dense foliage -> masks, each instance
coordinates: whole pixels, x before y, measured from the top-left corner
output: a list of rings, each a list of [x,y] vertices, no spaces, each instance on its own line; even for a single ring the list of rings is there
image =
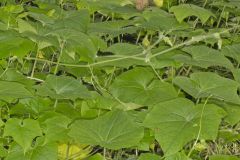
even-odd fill
[[[136,9],[135,0],[0,0],[0,142],[0,159],[7,160],[113,160],[205,160],[239,160],[240,150],[240,99],[239,95],[240,79],[240,25],[240,0],[155,0],[147,6]]]

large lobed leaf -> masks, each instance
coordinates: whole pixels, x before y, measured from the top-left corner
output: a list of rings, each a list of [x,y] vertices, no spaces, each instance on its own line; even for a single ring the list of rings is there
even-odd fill
[[[37,120],[29,119],[22,120],[20,119],[19,119],[14,118],[10,119],[6,122],[4,130],[4,136],[12,136],[15,141],[16,141],[23,149],[25,153],[31,146],[33,139],[39,136],[42,136],[42,131],[39,124]]]
[[[61,114],[60,114],[53,112],[49,112],[44,114],[39,118],[39,120],[43,129],[44,135],[45,133],[45,138],[44,143],[45,143],[64,142],[68,140],[68,136],[67,134],[69,130],[68,129],[68,125],[70,124],[71,120],[67,117]]]
[[[29,98],[33,96],[30,91],[27,90],[24,85],[21,84],[16,82],[0,81],[0,100],[9,101],[16,99],[25,98]]]
[[[203,104],[195,105],[191,101],[183,98],[176,99],[160,103],[154,106],[144,121],[144,126],[153,129],[155,132],[155,136],[157,140],[160,144],[162,148],[166,155],[170,155],[175,153],[182,149],[183,146],[188,142],[198,137],[199,132],[200,134],[200,139],[207,139],[214,140],[217,136],[218,131],[218,127],[221,121],[221,118],[226,114],[223,110],[215,105],[209,104],[204,106]]]
[[[146,68],[136,68],[134,69],[126,72],[117,77],[113,83],[110,87],[110,91],[114,96],[118,98],[122,101],[127,103],[130,102],[142,105],[148,105],[155,104],[159,102],[169,100],[177,97],[177,93],[172,85],[166,82],[162,82],[158,80],[154,80],[155,76],[153,73]]]
[[[42,96],[48,96],[55,99],[67,99],[86,98],[90,98],[91,95],[84,85],[82,85],[81,81],[79,81],[73,78],[65,76],[60,76],[48,75],[46,81],[41,85],[36,86],[37,90],[37,93]]]
[[[143,137],[143,127],[142,127],[134,121],[134,119],[125,112],[124,111],[116,110],[117,111],[112,111],[107,113],[104,115],[92,120],[79,120],[73,123],[70,130],[69,135],[79,143],[84,144],[95,145],[99,145],[106,148],[113,149],[117,150],[118,149],[136,146]]]
[[[208,72],[198,72],[190,75],[190,78],[185,77],[181,76],[176,77],[173,82],[187,93],[197,99],[200,98],[205,98],[209,97],[218,99],[237,104],[240,104],[240,99],[237,93],[238,87],[239,87],[239,83],[230,79],[222,77],[214,73]]]
[[[223,47],[221,51],[225,56],[230,57],[234,59],[239,63],[240,63],[240,44],[235,44],[231,45],[228,45]]]
[[[33,50],[34,47],[34,43],[28,39],[21,37],[17,32],[13,31],[6,31],[4,32],[0,31],[0,58],[5,58],[11,56],[23,57],[28,54],[29,54],[30,51]]]
[[[202,22],[202,23],[206,23],[207,20],[211,17],[215,17],[213,13],[208,10],[201,7],[197,6],[193,4],[179,4],[181,5],[171,7],[170,10],[170,12],[173,12],[179,22],[181,22],[186,18],[190,16],[195,16],[199,18]]]
[[[190,54],[190,56],[184,55],[179,55],[175,56],[175,59],[189,65],[198,66],[203,68],[207,68],[211,66],[217,66],[224,67],[229,69],[233,69],[233,66],[231,62],[220,52],[214,49],[210,48],[206,46],[189,46],[191,47],[186,47],[182,49],[185,52],[189,54]]]

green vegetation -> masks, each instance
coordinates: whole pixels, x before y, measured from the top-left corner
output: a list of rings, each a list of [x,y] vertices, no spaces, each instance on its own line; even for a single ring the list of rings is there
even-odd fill
[[[0,160],[7,160],[239,160],[240,152],[240,64],[240,0],[154,0],[147,6],[140,7],[132,0],[0,0],[0,137]]]

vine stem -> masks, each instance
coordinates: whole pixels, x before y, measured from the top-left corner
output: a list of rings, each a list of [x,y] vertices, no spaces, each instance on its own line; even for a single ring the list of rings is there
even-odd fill
[[[154,72],[159,80],[162,82],[163,82],[163,80],[156,70],[150,60],[149,62],[148,62]]]
[[[55,70],[54,71],[54,75],[56,75],[58,71],[58,68],[60,64],[61,58],[63,54],[63,50],[65,43],[65,41],[63,41],[62,43],[61,41],[60,48],[60,53],[57,61]]]
[[[44,80],[37,78],[27,76],[29,77],[26,78],[37,81],[38,82],[44,82]]]
[[[141,53],[129,56],[121,56],[121,57],[109,60],[101,61],[90,64],[85,64],[81,65],[77,64],[72,64],[60,63],[60,59],[58,59],[58,62],[54,62],[44,59],[35,58],[29,57],[24,58],[27,60],[36,60],[44,62],[47,62],[52,64],[56,64],[58,66],[55,68],[58,68],[59,65],[63,66],[74,67],[84,68],[93,67],[98,65],[121,60],[130,59],[135,59],[137,56],[140,61],[140,59],[144,61],[145,61],[145,59],[138,56],[142,56],[146,54],[148,52],[145,50]],[[148,58],[151,59],[160,55],[174,50],[184,46],[193,44],[193,43],[201,41],[207,39],[211,38],[216,37],[216,33],[220,35],[228,32],[235,29],[240,28],[240,25],[236,25],[236,26],[225,30],[221,32],[218,32],[211,34],[203,36],[200,36],[192,37],[192,39],[174,46],[170,48],[149,56]],[[151,50],[154,47],[150,47]],[[57,69],[55,69],[56,72],[57,70]],[[157,43],[159,41],[158,39]],[[107,56],[106,56],[104,57],[109,57]]]
[[[38,59],[37,61],[37,59],[39,55],[39,47],[37,47],[36,58],[36,60],[34,62],[31,74],[31,78],[35,77],[34,76],[34,74],[36,67]]]
[[[208,102],[209,98],[211,98],[212,95],[211,95],[209,96],[208,96],[203,105],[201,112],[199,124],[199,128],[198,132],[197,137],[192,147],[187,156],[189,158],[194,150],[194,148],[198,142],[199,139],[202,131],[202,122],[203,116],[207,102]]]
[[[136,157],[140,156],[139,155],[138,150],[136,147],[135,152]]]
[[[58,103],[58,99],[55,99],[54,106],[55,111],[56,110]]]
[[[204,4],[203,5],[204,8],[207,4],[208,0],[205,0]]]
[[[65,41],[63,41],[60,46],[60,53],[57,61],[55,70],[54,71],[54,75],[56,75],[58,71],[59,63],[60,63],[63,52],[64,44],[65,46]],[[56,110],[58,103],[58,99],[56,99],[54,105],[54,110]]]
[[[4,77],[4,75],[7,71],[9,68],[9,66],[11,62],[11,60],[9,58],[7,66],[3,72],[1,73],[0,77],[1,79],[3,75]]]
[[[68,142],[67,146],[66,155],[66,160],[69,160],[69,156],[70,148],[70,144]]]
[[[118,103],[124,106],[126,106],[126,104],[121,101],[116,97],[112,95],[109,91],[100,85],[96,77],[93,72],[92,68],[89,66],[89,68],[91,75],[92,79],[91,77],[92,83],[95,89],[101,91],[99,92],[104,93],[102,91],[106,92],[107,93],[113,98],[117,101],[120,102]],[[94,80],[96,82],[96,86],[94,83]]]
[[[184,46],[186,45],[190,45],[196,42],[202,41],[203,40],[211,38],[216,37],[217,34],[221,35],[222,34],[226,33],[234,29],[239,28],[240,28],[240,25],[238,25],[229,29],[227,29],[221,32],[218,32],[211,34],[203,36],[200,36],[192,37],[192,39],[187,41],[174,46],[173,47],[157,53],[153,55],[152,55],[148,58],[153,58],[160,55],[171,51]]]
[[[219,28],[222,18],[222,16],[225,10],[226,6],[224,5],[223,9],[220,15],[219,19],[217,23],[217,28]]]
[[[127,59],[131,58],[129,59],[139,56],[144,55],[144,53],[139,53],[141,54],[138,54],[130,56],[124,56],[114,59],[102,61],[90,64],[85,64],[81,65],[75,64],[69,64],[57,62],[53,62],[49,60],[41,59],[38,58],[38,59],[30,57],[27,57],[23,59],[30,60],[36,60],[44,62],[47,62],[53,64],[65,66],[72,67],[87,68],[90,66],[91,67],[92,67],[102,64],[106,63],[113,62],[121,60]],[[146,59],[141,59],[144,60]],[[108,57],[107,55],[106,57]]]
[[[105,160],[106,158],[106,148],[104,147],[103,152],[103,156]]]

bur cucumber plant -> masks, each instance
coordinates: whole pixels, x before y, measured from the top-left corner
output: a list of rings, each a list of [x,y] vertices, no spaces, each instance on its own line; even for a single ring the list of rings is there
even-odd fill
[[[120,0],[0,0],[0,145],[0,160],[162,160],[240,160],[240,99],[239,95],[240,79],[240,1],[236,0]]]

